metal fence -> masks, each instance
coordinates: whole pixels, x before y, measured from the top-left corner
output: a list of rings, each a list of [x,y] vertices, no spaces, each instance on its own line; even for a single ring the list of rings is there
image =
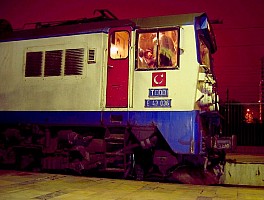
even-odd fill
[[[264,105],[259,103],[239,103],[231,102],[229,103],[225,103],[220,106],[220,112],[222,116],[222,135],[228,137],[235,135],[237,139],[237,146],[255,146],[259,147],[264,146],[264,130],[263,109]]]

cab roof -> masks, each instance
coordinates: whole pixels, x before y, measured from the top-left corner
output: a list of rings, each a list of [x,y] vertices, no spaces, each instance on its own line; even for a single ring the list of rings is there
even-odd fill
[[[131,20],[139,27],[142,28],[165,27],[177,26],[188,25],[193,25],[195,22],[195,18],[203,15],[207,15],[204,13],[192,13],[190,14],[171,15],[166,16],[162,16],[143,18],[136,18]]]

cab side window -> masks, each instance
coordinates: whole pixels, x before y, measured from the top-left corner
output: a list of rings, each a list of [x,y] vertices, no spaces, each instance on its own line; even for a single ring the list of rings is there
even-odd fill
[[[210,68],[210,63],[211,65],[210,61],[211,59],[210,60],[211,55],[210,57],[210,52],[208,48],[208,44],[207,46],[205,41],[207,41],[201,36],[199,36],[199,58],[198,60],[200,64],[205,65],[209,68]]]
[[[137,33],[137,60],[136,69],[148,70],[155,69],[174,69],[178,67],[178,46],[179,38],[178,28],[174,29],[169,29],[152,30],[154,31],[149,30]]]

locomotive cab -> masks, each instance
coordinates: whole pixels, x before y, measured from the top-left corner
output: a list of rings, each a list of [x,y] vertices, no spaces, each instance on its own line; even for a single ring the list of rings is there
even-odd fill
[[[120,38],[114,37],[115,43],[109,42],[110,55],[113,47],[116,58],[108,58],[108,63],[123,63],[123,69],[116,73],[128,77],[127,81],[122,83],[127,87],[122,89],[116,84],[111,85],[116,90],[115,98],[124,93],[127,104],[109,106],[106,100],[106,106],[111,112],[113,108],[127,108],[130,116],[124,116],[127,112],[119,114],[120,123],[129,120],[129,129],[135,140],[131,147],[137,142],[142,149],[139,154],[154,158],[146,163],[140,159],[134,162],[143,168],[146,174],[152,169],[152,165],[157,167],[163,177],[167,176],[170,170],[177,166],[191,163],[195,166],[201,166],[206,172],[208,167],[214,168],[217,177],[221,176],[225,158],[225,152],[216,148],[216,139],[220,133],[220,116],[218,112],[218,98],[215,77],[212,60],[212,54],[216,52],[216,44],[212,28],[206,14],[186,16],[183,21],[171,16],[167,17],[140,19],[134,19],[136,29],[124,28],[119,29],[128,33],[126,42],[122,42],[120,51]],[[128,60],[119,54],[124,49],[128,50]],[[107,72],[112,72],[115,64],[109,64]],[[137,174],[142,174],[136,166]],[[185,18],[192,18],[192,23]],[[108,36],[112,41],[112,35]],[[185,177],[183,182],[189,179]],[[106,99],[109,98],[106,92]],[[176,175],[179,181],[180,176]],[[136,153],[136,157],[140,156]]]

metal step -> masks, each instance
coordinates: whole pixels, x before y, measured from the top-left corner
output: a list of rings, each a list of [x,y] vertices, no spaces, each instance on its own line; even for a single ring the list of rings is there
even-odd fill
[[[122,135],[118,135],[118,137],[116,136],[109,135],[111,136],[108,137],[104,139],[107,141],[121,141],[119,142],[123,141],[122,142],[124,141],[124,137],[120,137]]]
[[[105,168],[104,171],[111,172],[125,172],[125,169],[119,168]]]
[[[106,152],[105,155],[108,156],[124,156],[124,153],[118,152]]]

